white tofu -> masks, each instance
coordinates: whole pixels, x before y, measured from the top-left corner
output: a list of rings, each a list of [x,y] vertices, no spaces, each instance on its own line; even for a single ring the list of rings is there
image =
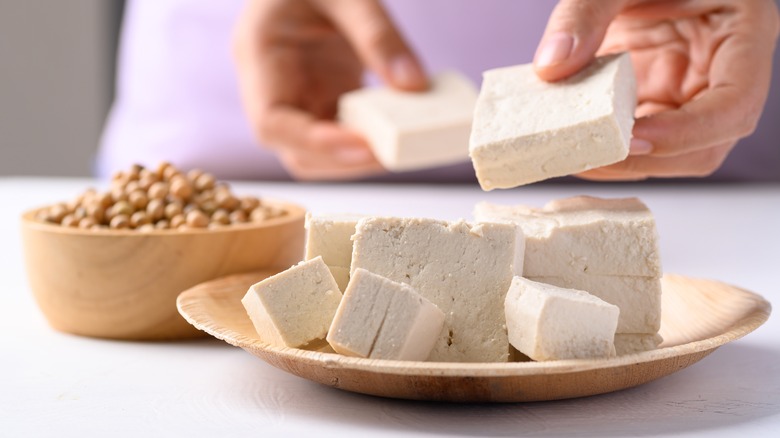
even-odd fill
[[[355,227],[358,220],[366,216],[354,214],[316,214],[307,213],[305,224],[307,235],[305,259],[309,260],[321,256],[339,285],[340,290],[345,290],[349,280],[349,271],[351,263],[352,245],[351,237],[355,232]]]
[[[649,277],[621,276],[609,276],[586,274],[574,274],[562,277],[527,277],[531,280],[565,288],[583,290],[611,304],[618,306],[620,310],[620,315],[617,328],[617,333],[654,334],[659,330],[661,321],[661,278]]]
[[[562,288],[532,281],[518,276],[513,279],[505,300],[506,323],[510,343],[520,352],[536,361],[567,359],[605,358],[615,356],[614,336],[620,310],[615,306],[583,291]]]
[[[327,340],[336,352],[346,355],[368,358],[381,359],[423,361],[428,357],[442,330],[445,317],[444,313],[429,301],[422,297],[409,285],[392,281],[362,269],[357,269],[347,288],[328,332]]]
[[[477,94],[475,87],[469,80],[457,73],[443,73],[433,78],[429,90],[422,92],[406,92],[388,88],[365,88],[344,94],[339,101],[338,117],[342,124],[364,135],[369,142],[376,157],[386,169],[397,172],[433,167],[467,161],[470,130]]]
[[[614,342],[617,356],[642,352],[656,349],[663,342],[663,338],[658,334],[624,334],[618,333],[615,335]]]
[[[261,340],[269,344],[278,346],[301,347],[318,340],[324,340],[340,301],[342,294],[321,257],[317,257],[311,260],[302,262],[282,272],[261,281],[251,286],[241,301]]]
[[[656,226],[651,211],[637,198],[615,199],[603,199],[581,196],[552,202],[540,209],[523,206],[503,206],[483,202],[476,205],[474,213],[476,221],[491,222],[509,222],[519,225],[526,237],[526,246],[523,277],[566,277],[581,273],[604,275],[658,277],[662,275]]]
[[[553,83],[543,81],[534,73],[532,64],[500,68],[485,72],[475,112],[470,141],[470,155],[481,187],[485,190],[514,187],[554,177],[567,175],[614,163],[625,159],[628,153],[637,98],[634,74],[629,54],[625,53],[598,58],[582,71],[569,78]]]
[[[514,274],[522,269],[523,239],[518,227],[511,224],[469,224],[463,221],[449,222],[427,219],[367,218],[358,222],[356,233],[353,237],[352,273],[361,268],[395,281],[411,285],[417,292],[440,308],[446,315],[445,327],[429,357],[430,361],[457,362],[504,362],[508,360],[509,352],[503,308],[504,297]]]

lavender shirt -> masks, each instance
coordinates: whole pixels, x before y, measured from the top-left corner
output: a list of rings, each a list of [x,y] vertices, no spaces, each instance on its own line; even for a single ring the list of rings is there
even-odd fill
[[[230,48],[231,29],[244,4],[240,1],[185,0],[136,1],[128,0],[120,47],[116,98],[105,129],[96,164],[98,175],[105,176],[136,163],[151,165],[167,160],[184,169],[197,167],[211,171],[221,178],[279,180],[290,179],[275,157],[256,143],[242,111]],[[430,73],[452,69],[462,71],[478,85],[484,69],[530,61],[555,1],[479,0],[386,0],[386,5]],[[756,134],[741,141],[718,172],[710,180],[780,181],[780,75],[776,69],[771,93]],[[384,177],[379,180],[434,181],[474,181],[474,175],[470,163],[460,165]],[[780,52],[775,51],[774,60],[777,66]]]

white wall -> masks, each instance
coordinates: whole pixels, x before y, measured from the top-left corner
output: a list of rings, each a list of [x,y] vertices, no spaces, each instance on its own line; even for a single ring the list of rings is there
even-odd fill
[[[0,175],[36,175],[85,176],[91,174],[93,157],[112,94],[116,27],[120,2],[101,0],[0,0]]]

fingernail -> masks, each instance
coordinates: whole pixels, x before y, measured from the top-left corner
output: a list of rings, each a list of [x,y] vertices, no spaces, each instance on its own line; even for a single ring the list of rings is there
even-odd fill
[[[571,54],[574,44],[574,38],[569,34],[564,32],[560,32],[551,35],[544,39],[537,51],[535,58],[535,65],[538,67],[550,67],[560,63],[567,59]]]
[[[373,160],[373,155],[371,151],[365,148],[339,148],[334,151],[334,155],[338,161],[340,161],[346,164],[357,164],[369,162]]]
[[[649,141],[637,138],[632,138],[630,143],[629,152],[630,155],[646,155],[651,153],[653,149],[653,145]]]
[[[390,72],[394,85],[404,88],[413,89],[417,89],[426,86],[425,76],[415,61],[408,55],[400,55],[393,59],[390,64]]]

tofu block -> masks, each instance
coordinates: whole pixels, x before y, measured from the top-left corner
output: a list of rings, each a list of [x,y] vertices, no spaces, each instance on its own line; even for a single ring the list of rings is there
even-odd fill
[[[471,123],[478,93],[473,84],[460,74],[451,72],[438,75],[432,79],[429,90],[422,92],[405,92],[388,88],[365,88],[344,94],[339,101],[338,117],[343,125],[365,135],[379,162],[387,169],[395,172],[415,170],[467,161]]]
[[[620,313],[617,329],[617,333],[655,334],[659,330],[661,321],[661,278],[651,277],[619,276],[609,276],[585,274],[574,274],[561,277],[527,277],[531,280],[565,288],[583,290],[611,304],[618,306]]]
[[[325,339],[328,330],[342,297],[342,294],[322,258],[317,257],[311,260],[302,262],[282,272],[267,278],[251,286],[241,301],[261,340],[274,346],[302,347],[316,340]]]
[[[523,239],[518,227],[512,224],[470,224],[463,221],[450,222],[427,219],[401,218],[366,218],[358,222],[356,233],[353,237],[352,273],[361,268],[395,281],[408,284],[442,310],[446,316],[445,325],[428,360],[446,362],[506,362],[509,357],[509,347],[506,334],[503,302],[513,275],[522,269]]]
[[[345,292],[329,330],[327,340],[336,352],[350,356],[378,359],[405,360],[423,361],[428,357],[442,330],[445,318],[444,313],[433,304],[421,296],[409,285],[392,281],[362,269],[357,269]]]
[[[484,190],[514,187],[554,177],[567,175],[614,163],[625,159],[628,153],[637,99],[634,73],[629,55],[625,53],[597,58],[582,71],[566,79],[551,84],[536,77],[531,64],[500,68],[484,72],[482,86],[475,110],[469,150],[479,183]]]
[[[616,352],[618,356],[643,352],[655,349],[663,342],[663,338],[658,334],[625,334],[617,333],[615,336],[614,341]]]
[[[526,246],[523,277],[567,277],[582,273],[601,275],[660,277],[662,273],[655,221],[649,209],[638,198],[606,199],[581,196],[552,202],[540,209],[523,206],[503,206],[483,202],[476,205],[474,213],[476,221],[489,222],[510,222],[520,226],[526,238]]]
[[[505,299],[505,306],[507,329],[510,343],[520,352],[536,361],[568,359],[606,358],[615,356],[614,337],[620,311],[617,307],[583,291],[563,288],[536,282],[517,276],[512,281]]]
[[[346,289],[349,279],[349,271],[351,263],[352,247],[351,237],[355,232],[357,221],[364,216],[355,214],[315,214],[307,213],[305,223],[307,235],[305,259],[309,260],[321,256],[336,280],[341,291]]]

